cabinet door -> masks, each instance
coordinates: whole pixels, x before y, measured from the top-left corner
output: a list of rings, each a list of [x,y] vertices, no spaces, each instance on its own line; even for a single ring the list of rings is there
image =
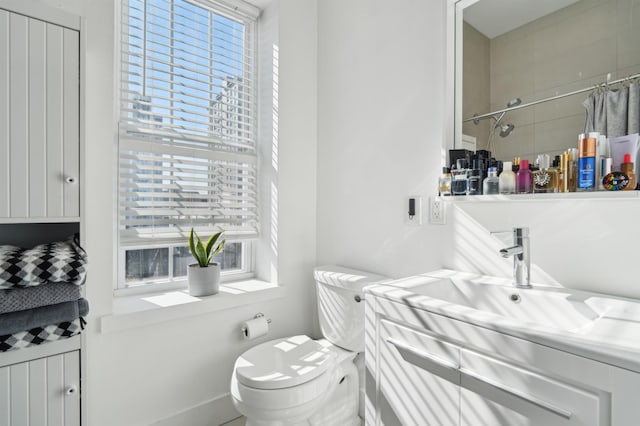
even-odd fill
[[[0,368],[0,426],[73,426],[80,425],[80,403],[79,350],[17,364]]]
[[[609,425],[609,394],[596,390],[558,380],[518,366],[500,361],[462,348],[461,353],[461,425],[476,426],[480,424],[491,425],[526,426],[560,426],[579,425],[583,426]]]
[[[0,218],[52,218],[75,217],[79,215],[79,32],[74,30],[0,9],[0,71],[0,168],[3,176],[0,180]]]
[[[459,348],[440,341],[431,336],[383,319],[379,325],[377,374],[379,386],[377,394],[377,416],[382,424],[388,426],[394,425],[451,426],[459,424]]]

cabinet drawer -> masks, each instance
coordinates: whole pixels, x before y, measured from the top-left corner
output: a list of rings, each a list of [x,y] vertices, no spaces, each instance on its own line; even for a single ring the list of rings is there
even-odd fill
[[[440,341],[429,335],[384,319],[379,324],[378,365],[385,367],[379,368],[377,410],[382,425],[433,425],[446,426],[459,424],[459,385],[460,381],[459,366],[459,348]]]
[[[511,364],[462,348],[460,352],[461,396],[461,425],[489,424],[514,426],[523,425],[608,425],[609,410],[609,394],[600,391],[590,390]]]

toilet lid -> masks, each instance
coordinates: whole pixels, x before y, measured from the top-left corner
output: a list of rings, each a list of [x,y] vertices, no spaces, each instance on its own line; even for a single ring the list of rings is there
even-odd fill
[[[278,389],[290,387],[305,383],[321,375],[335,364],[335,354],[326,347],[305,335],[291,337],[269,341],[256,346],[243,353],[236,362],[235,369],[236,378],[241,383],[247,386],[260,389]]]

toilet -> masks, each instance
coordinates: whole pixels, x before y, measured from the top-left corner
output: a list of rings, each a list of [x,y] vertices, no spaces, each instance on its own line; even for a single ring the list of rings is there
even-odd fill
[[[364,416],[363,404],[364,388],[364,287],[386,278],[379,275],[338,266],[315,267],[314,274],[316,284],[319,322],[324,339],[314,340],[304,334],[272,340],[257,345],[240,355],[235,363],[231,381],[231,398],[236,409],[247,418],[246,426],[287,426],[310,425],[335,426],[359,426]]]

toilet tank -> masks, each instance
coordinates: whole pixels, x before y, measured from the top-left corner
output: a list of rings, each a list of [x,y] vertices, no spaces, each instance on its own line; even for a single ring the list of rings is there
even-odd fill
[[[332,265],[314,268],[314,276],[316,284],[319,322],[323,336],[332,343],[344,349],[356,352],[364,352],[364,309],[365,309],[363,288],[376,282],[386,279],[384,276],[339,266]]]

